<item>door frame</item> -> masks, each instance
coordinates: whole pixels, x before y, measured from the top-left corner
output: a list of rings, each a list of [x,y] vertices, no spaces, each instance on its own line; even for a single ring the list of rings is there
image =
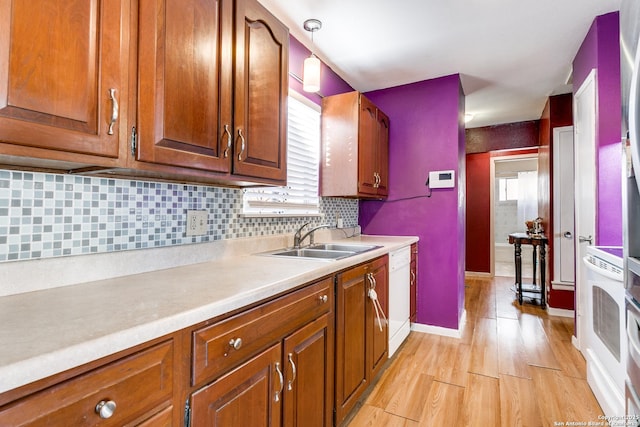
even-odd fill
[[[527,159],[534,158],[539,160],[539,151],[534,153],[513,155],[503,155],[492,157],[490,157],[490,276],[495,278],[495,201],[496,203],[495,194],[495,166],[497,162]],[[523,230],[524,228],[524,224],[522,224]],[[532,148],[539,148],[537,147],[529,147]]]
[[[574,123],[574,181],[575,189],[574,194],[575,202],[574,206],[575,218],[575,234],[574,239],[576,263],[575,286],[576,291],[575,298],[575,326],[576,334],[572,339],[575,346],[585,354],[587,343],[586,332],[588,328],[588,323],[591,315],[588,311],[588,307],[585,281],[587,276],[582,262],[580,238],[581,232],[584,226],[578,213],[582,211],[581,206],[578,202],[580,195],[581,172],[586,165],[578,161],[579,152],[581,147],[580,130],[583,124],[579,122],[578,102],[589,88],[593,88],[593,115],[591,122],[586,124],[591,128],[592,140],[591,139],[593,159],[588,162],[593,169],[593,181],[588,184],[596,191],[593,200],[593,221],[590,232],[593,242],[597,242],[596,228],[597,216],[597,174],[596,160],[597,156],[596,149],[597,145],[596,136],[596,109],[598,93],[597,88],[597,70],[593,68],[575,93],[573,101]]]
[[[561,210],[559,205],[560,199],[560,187],[553,182],[553,222],[554,226],[553,247],[553,263],[554,269],[553,274],[552,289],[575,292],[575,285],[576,281],[575,274],[576,263],[575,244],[573,258],[574,278],[574,282],[562,282],[556,274],[556,269],[561,265],[560,242],[565,231],[570,231],[572,235],[571,239],[575,240],[576,229],[575,226],[575,194],[572,201],[574,222],[572,230],[560,230],[561,218]],[[560,168],[563,166],[556,162],[560,149],[559,142],[560,134],[566,132],[570,132],[572,136],[572,161],[575,161],[575,130],[573,125],[553,128],[553,176],[554,181],[560,176]],[[575,193],[575,166],[574,165],[572,173],[571,184]]]

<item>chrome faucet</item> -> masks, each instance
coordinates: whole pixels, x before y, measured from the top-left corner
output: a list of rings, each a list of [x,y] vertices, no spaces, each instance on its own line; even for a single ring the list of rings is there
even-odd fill
[[[309,222],[302,225],[296,232],[294,236],[294,248],[300,248],[302,243],[306,238],[308,236],[310,236],[310,245],[314,245],[314,232],[319,229],[325,228],[329,228],[332,226],[328,224],[323,224],[315,227],[311,229],[302,236],[302,232],[305,227],[311,223]]]

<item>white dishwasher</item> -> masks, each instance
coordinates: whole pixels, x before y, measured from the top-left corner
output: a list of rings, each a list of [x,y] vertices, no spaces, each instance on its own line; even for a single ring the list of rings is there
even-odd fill
[[[389,253],[389,291],[388,300],[389,304],[388,308],[389,330],[389,346],[388,355],[391,357],[410,333],[410,263],[411,259],[410,246],[408,246]]]

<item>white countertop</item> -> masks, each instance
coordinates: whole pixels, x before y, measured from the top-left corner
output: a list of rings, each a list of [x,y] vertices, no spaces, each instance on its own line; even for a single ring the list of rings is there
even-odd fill
[[[348,267],[377,257],[417,241],[417,237],[359,236],[345,242],[380,245],[381,248],[340,260],[330,262],[318,260],[284,258],[260,255],[240,255],[179,267],[0,297],[0,393],[4,392],[176,331],[281,293]]]

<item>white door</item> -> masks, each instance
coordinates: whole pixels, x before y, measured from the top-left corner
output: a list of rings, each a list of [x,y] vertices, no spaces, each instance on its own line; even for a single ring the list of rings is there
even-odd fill
[[[596,198],[595,121],[597,90],[596,86],[597,78],[596,71],[594,68],[575,95],[574,104],[575,176],[575,225],[576,235],[574,240],[575,244],[576,262],[577,341],[579,349],[584,353],[586,349],[587,342],[586,333],[591,317],[587,309],[588,296],[586,283],[587,275],[582,259],[586,254],[586,247],[595,241]]]
[[[553,239],[554,255],[554,272],[552,285],[553,289],[561,290],[574,291],[575,279],[575,269],[576,265],[574,240],[575,228],[574,220],[575,186],[574,161],[574,130],[573,126],[553,128],[553,177],[554,233]]]

